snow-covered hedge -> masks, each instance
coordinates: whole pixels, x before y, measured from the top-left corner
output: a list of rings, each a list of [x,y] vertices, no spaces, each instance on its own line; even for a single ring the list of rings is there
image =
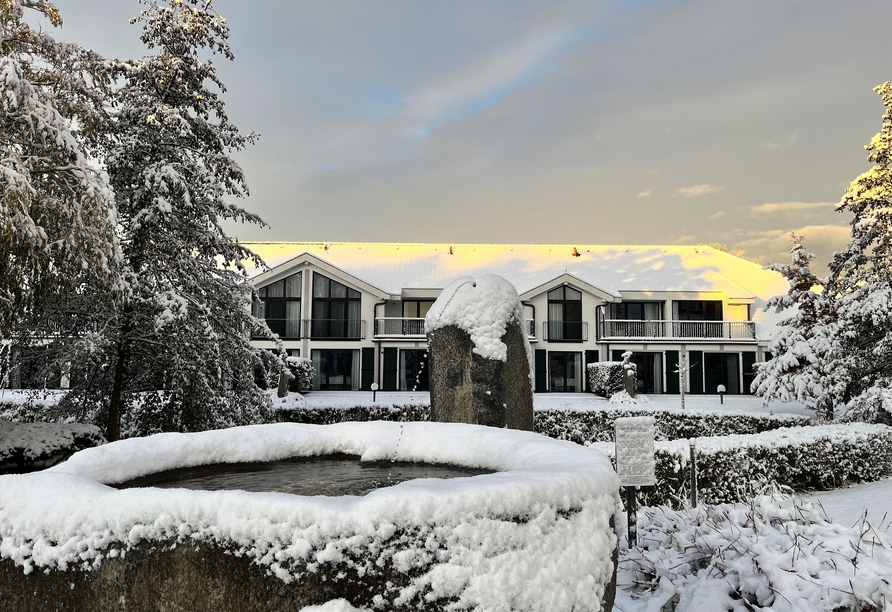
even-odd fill
[[[0,420],[0,473],[9,472],[25,472],[50,466],[67,458],[72,454],[83,449],[104,444],[105,440],[97,426],[78,424],[38,423],[18,424]]]
[[[730,412],[720,412],[701,410],[664,409],[639,405],[610,404],[584,411],[558,409],[538,410],[534,413],[534,430],[550,437],[572,441],[581,444],[596,442],[609,442],[614,440],[614,423],[617,418],[636,416],[651,416],[655,418],[655,432],[658,440],[669,440],[707,436],[722,436],[736,434],[753,434],[785,427],[807,426],[812,423],[810,417],[803,415]]]
[[[556,439],[572,441],[581,444],[612,441],[614,437],[614,423],[617,418],[633,416],[654,416],[657,438],[663,440],[697,437],[707,435],[716,436],[757,433],[785,427],[810,425],[813,421],[805,415],[720,412],[700,410],[669,410],[640,406],[606,405],[587,410],[539,409],[534,411],[534,431]],[[369,402],[350,407],[290,406],[277,412],[280,421],[314,424],[329,424],[343,422],[377,420],[407,422],[429,420],[430,404],[386,404]]]
[[[169,431],[201,431],[273,422],[275,418],[269,393],[244,391],[226,391],[212,399],[193,397],[184,399],[163,391],[125,394],[125,407],[121,419],[121,438],[144,436]],[[61,423],[73,422],[99,425],[104,428],[107,421],[108,397],[101,394],[87,394],[77,391],[62,391],[47,395],[34,395],[30,392],[19,392],[5,403],[0,396],[0,419],[21,423],[34,423],[38,422]]]
[[[710,504],[741,502],[767,491],[790,489],[799,491],[836,488],[851,483],[874,481],[892,474],[892,427],[859,423],[843,425],[828,425],[800,428],[784,428],[758,434],[700,438],[693,440],[697,469],[698,500]],[[657,442],[655,452],[657,485],[640,491],[642,504],[681,507],[690,497],[690,440],[674,440]],[[614,456],[614,444],[609,442],[590,445],[606,454]]]
[[[888,548],[892,541],[864,520],[853,526],[830,523],[819,507],[807,502],[778,504],[763,495],[744,505],[701,506],[676,512],[662,508],[648,508],[638,519],[638,547],[628,551],[623,560],[619,581],[628,597],[647,600],[647,610],[770,610],[776,612],[844,612],[888,610],[892,597],[892,549]]]
[[[155,568],[167,558],[200,546],[226,550],[236,557],[252,561],[280,580],[280,589],[302,589],[305,582],[333,584],[335,590],[357,593],[351,604],[389,610],[542,610],[545,601],[550,611],[599,610],[613,580],[617,539],[612,525],[618,502],[618,480],[606,456],[571,443],[547,439],[533,433],[464,424],[375,422],[316,426],[282,423],[189,434],[164,434],[120,441],[78,453],[66,462],[41,472],[16,477],[0,476],[0,567],[14,563],[19,572],[0,571],[0,593],[23,588],[30,573],[57,575],[64,588],[88,567],[92,584],[103,583],[106,562],[112,571],[129,571],[154,554]],[[447,463],[488,468],[496,473],[447,480],[419,479],[376,490],[363,496],[317,497],[237,491],[196,491],[181,489],[116,489],[106,486],[158,471],[211,463],[264,461],[335,453],[356,455],[367,461],[391,460]],[[134,548],[140,553],[127,556],[126,566],[116,559]],[[204,569],[214,578],[214,566]],[[355,582],[375,587],[355,588]]]
[[[588,364],[587,371],[590,391],[595,394],[604,397],[610,397],[616,393],[624,389],[623,377],[624,373],[623,362],[617,361],[609,361],[605,362],[597,362]]]

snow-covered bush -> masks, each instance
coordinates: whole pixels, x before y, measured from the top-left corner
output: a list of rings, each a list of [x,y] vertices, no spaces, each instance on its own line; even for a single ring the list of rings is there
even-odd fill
[[[289,381],[288,386],[289,391],[294,392],[303,393],[311,388],[316,371],[311,360],[303,357],[290,356],[285,359],[286,365],[291,373],[292,377]]]
[[[623,367],[623,362],[617,362],[610,361],[606,362],[597,362],[588,364],[587,368],[590,392],[605,397],[610,397],[616,393],[624,389],[623,376],[625,371]]]
[[[703,506],[677,511],[649,507],[638,519],[638,547],[628,551],[620,566],[619,583],[633,601],[647,599],[647,610],[673,609],[689,611],[734,611],[759,610],[782,612],[843,612],[887,610],[892,597],[892,584],[889,579],[892,562],[892,541],[863,519],[853,527],[831,523],[818,506],[805,502],[779,504],[762,495],[746,505]]]
[[[608,400],[610,404],[647,404],[651,402],[646,395],[637,394],[634,396],[630,395],[625,389],[610,396]]]

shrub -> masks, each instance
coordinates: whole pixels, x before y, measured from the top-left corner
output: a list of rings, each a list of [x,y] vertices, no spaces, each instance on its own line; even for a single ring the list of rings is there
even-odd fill
[[[624,385],[623,381],[624,371],[623,362],[617,362],[610,361],[606,362],[597,362],[588,364],[587,368],[590,392],[603,397],[609,397],[618,392],[624,390]]]
[[[289,356],[285,361],[288,368],[292,376],[288,384],[288,388],[290,392],[294,392],[303,393],[311,388],[316,371],[311,360],[303,357]]]

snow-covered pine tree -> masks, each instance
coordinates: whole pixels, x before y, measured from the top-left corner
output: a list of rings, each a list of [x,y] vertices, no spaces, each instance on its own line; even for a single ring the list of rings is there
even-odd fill
[[[790,283],[789,293],[770,299],[765,309],[774,308],[776,312],[790,312],[790,316],[779,323],[779,331],[768,348],[774,357],[759,367],[752,385],[752,391],[766,400],[797,401],[814,405],[821,416],[833,420],[834,407],[845,389],[846,373],[835,362],[836,316],[833,297],[823,290],[825,282],[811,272],[810,263],[814,256],[803,247],[802,237],[791,232],[792,244],[791,248],[792,264],[772,264],[765,268],[780,272]]]
[[[851,241],[845,249],[835,254],[831,262],[827,288],[836,298],[840,322],[839,357],[841,363],[852,375],[846,398],[850,415],[892,423],[892,298],[892,86],[887,82],[875,88],[885,107],[881,128],[865,148],[873,167],[852,182],[837,207],[838,212],[851,213]]]
[[[256,255],[227,236],[220,223],[224,219],[261,224],[260,218],[225,200],[248,194],[242,170],[230,155],[255,140],[253,134],[242,135],[228,119],[220,94],[226,90],[209,55],[232,59],[225,20],[218,15],[209,0],[140,0],[146,7],[134,21],[143,24],[142,42],[155,54],[139,60],[115,63],[114,67],[124,84],[117,92],[114,137],[105,160],[118,203],[124,260],[125,299],[119,312],[111,359],[113,376],[107,438],[117,439],[127,392],[163,387],[165,391],[154,399],[162,404],[125,417],[130,429],[191,431],[263,420],[266,398],[254,383],[253,368],[260,363],[249,342],[252,332],[269,333],[264,323],[250,315],[252,291],[243,261],[263,264]]]
[[[108,290],[116,281],[118,259],[113,198],[106,176],[91,163],[88,142],[107,120],[103,107],[108,85],[100,57],[73,44],[56,42],[52,36],[26,22],[26,9],[49,20],[53,26],[61,26],[61,17],[54,4],[43,0],[0,0],[0,255],[0,338],[8,337],[14,324],[38,319],[50,300],[64,301],[66,295],[88,283],[97,290]]]

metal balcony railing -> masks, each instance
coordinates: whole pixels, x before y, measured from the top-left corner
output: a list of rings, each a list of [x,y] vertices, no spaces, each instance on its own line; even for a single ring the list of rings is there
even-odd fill
[[[754,322],[652,320],[648,321],[632,320],[603,320],[601,337],[605,339],[631,338],[692,339],[708,339],[744,341],[755,340],[755,326]]]
[[[545,321],[543,324],[543,336],[546,341],[553,342],[582,342],[588,340],[588,323],[579,321]]]
[[[402,337],[425,338],[425,318],[380,317],[375,319],[374,337]]]
[[[302,337],[301,333],[302,325],[300,320],[296,319],[265,319],[266,324],[273,333],[278,335],[282,339],[299,339]]]
[[[306,337],[313,339],[352,340],[359,340],[365,338],[365,321],[356,319],[312,319],[304,321],[305,326]]]

